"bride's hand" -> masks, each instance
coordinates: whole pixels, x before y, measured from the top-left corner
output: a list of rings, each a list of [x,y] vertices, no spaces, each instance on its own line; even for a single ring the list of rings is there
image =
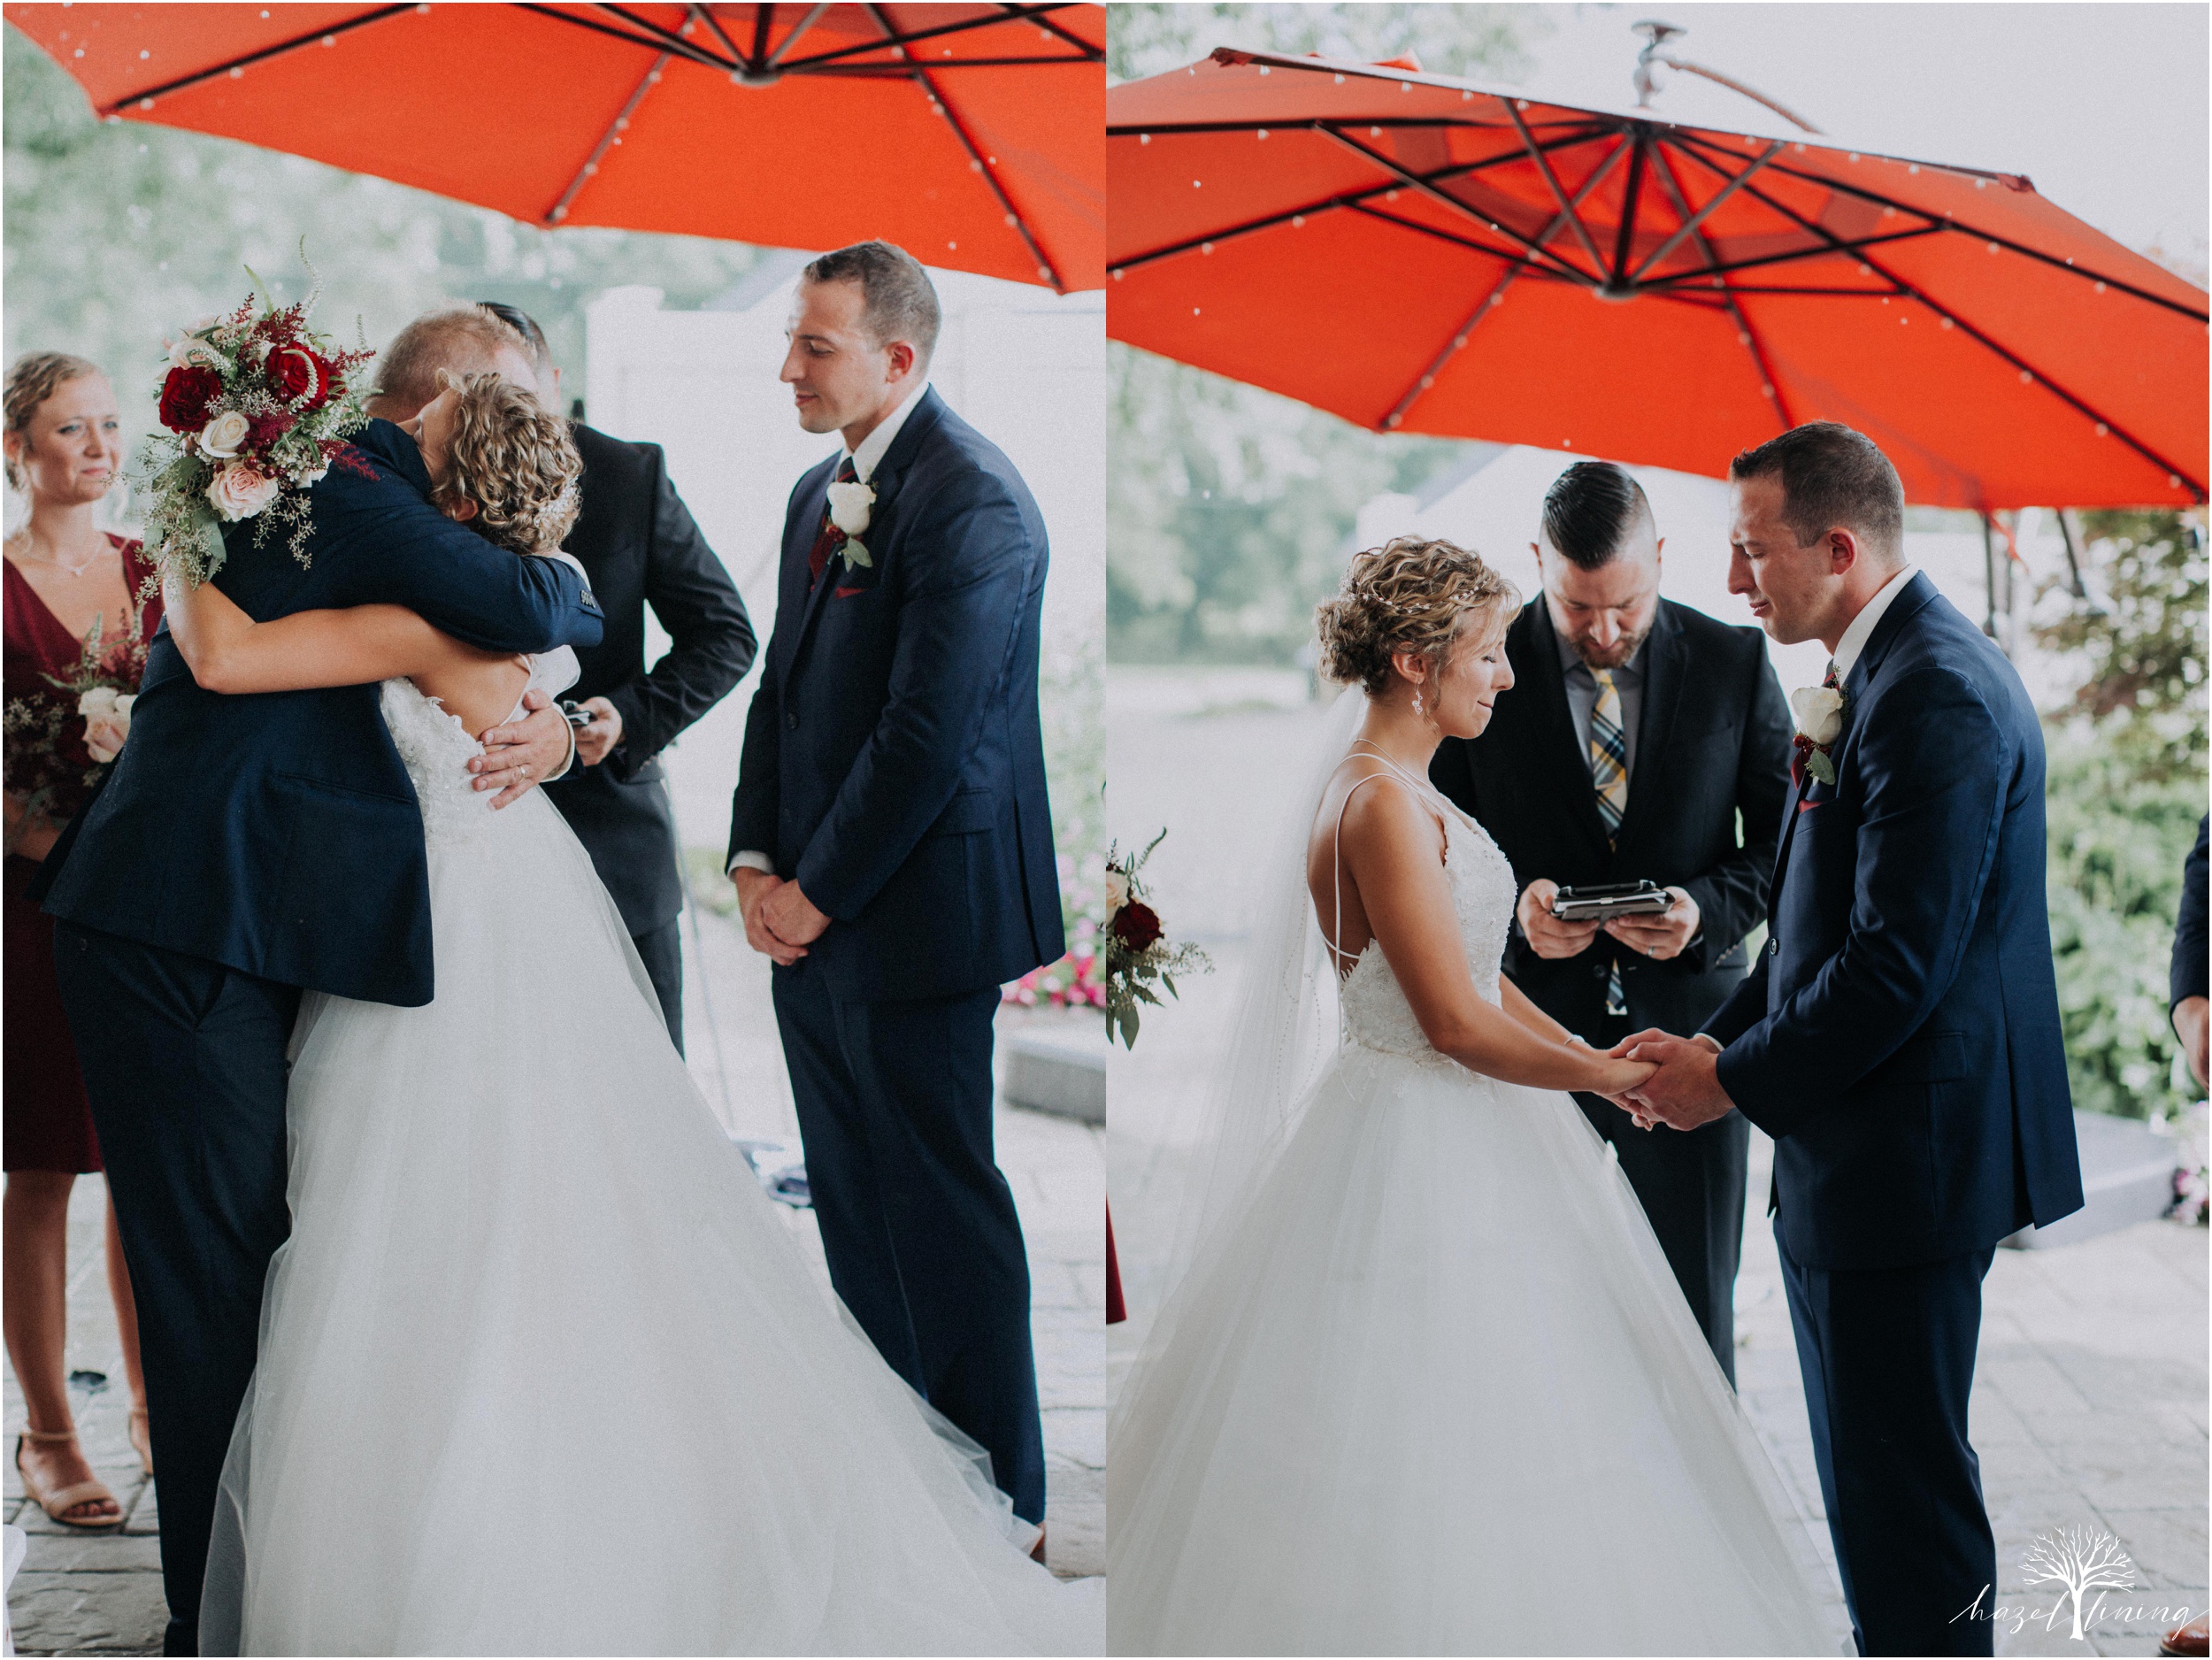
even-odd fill
[[[1598,1082],[1590,1087],[1591,1092],[1603,1095],[1632,1112],[1638,1111],[1635,1105],[1622,1099],[1631,1091],[1638,1087],[1659,1070],[1655,1064],[1601,1057],[1596,1061]]]

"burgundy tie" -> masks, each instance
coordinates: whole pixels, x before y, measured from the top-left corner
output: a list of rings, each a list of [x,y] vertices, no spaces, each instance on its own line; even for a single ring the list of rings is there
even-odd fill
[[[829,561],[844,539],[842,533],[836,528],[826,505],[821,525],[809,554],[810,594],[819,581]],[[842,458],[835,476],[837,482],[856,482],[856,473],[853,457],[849,455]]]

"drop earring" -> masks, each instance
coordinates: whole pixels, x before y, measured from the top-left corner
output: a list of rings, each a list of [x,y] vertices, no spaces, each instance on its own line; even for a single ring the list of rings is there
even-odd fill
[[[1412,701],[1413,711],[1417,717],[1425,719],[1425,711],[1422,688],[1417,683],[1414,690]]]

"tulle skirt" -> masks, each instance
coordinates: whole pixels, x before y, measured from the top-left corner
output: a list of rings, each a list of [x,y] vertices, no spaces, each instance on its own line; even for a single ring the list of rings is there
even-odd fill
[[[988,1459],[927,1409],[881,1361],[814,1274],[675,1055],[634,948],[583,849],[543,795],[531,795],[469,841],[432,848],[437,1000],[419,1010],[318,998],[303,1012],[289,1100],[293,1233],[270,1270],[257,1372],[234,1438],[211,1559],[203,1633],[208,1653],[1091,1653],[1102,1645],[1102,1586],[1064,1586],[1024,1555],[1028,1531],[972,1465]]]
[[[1696,1327],[1619,1166],[1569,1096],[1499,1084],[1444,1061],[1348,1047],[1324,1073],[1279,1157],[1172,1295],[1113,1418],[1109,1449],[1110,1646],[1116,1654],[1793,1654],[1850,1652],[1832,1587],[1785,1491]]]

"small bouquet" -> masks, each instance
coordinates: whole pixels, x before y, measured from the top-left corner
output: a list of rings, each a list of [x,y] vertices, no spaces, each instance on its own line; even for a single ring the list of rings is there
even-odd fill
[[[4,769],[8,791],[27,797],[31,811],[55,824],[64,823],[80,809],[100,778],[100,768],[114,760],[127,735],[131,707],[145,666],[150,642],[134,626],[128,635],[111,645],[104,642],[102,624],[97,619],[87,635],[78,660],[66,674],[42,676],[56,690],[9,700],[0,722],[4,736]],[[71,729],[75,718],[84,720],[81,731]]]
[[[345,456],[345,438],[365,425],[365,390],[352,385],[354,373],[374,356],[366,347],[346,351],[307,326],[322,286],[319,279],[306,299],[280,310],[263,290],[229,314],[196,327],[169,346],[167,371],[158,394],[159,420],[169,434],[149,438],[136,460],[135,478],[151,495],[143,542],[161,576],[174,573],[196,586],[217,573],[225,559],[224,525],[257,518],[257,545],[274,523],[287,526],[289,551],[303,566],[309,563],[310,488]]]
[[[1210,972],[1214,964],[1204,951],[1193,944],[1171,945],[1156,911],[1144,902],[1146,891],[1138,873],[1167,833],[1164,828],[1141,852],[1124,862],[1115,843],[1109,850],[1106,866],[1107,908],[1104,1010],[1110,1040],[1118,1033],[1125,1047],[1133,1049],[1140,1026],[1139,1003],[1161,1004],[1153,985],[1162,985],[1171,996],[1179,996],[1173,980],[1176,973]]]

